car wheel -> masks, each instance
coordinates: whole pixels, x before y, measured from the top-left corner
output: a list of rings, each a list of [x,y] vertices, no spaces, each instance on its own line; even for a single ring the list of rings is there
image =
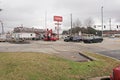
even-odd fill
[[[93,43],[91,40],[90,43]]]

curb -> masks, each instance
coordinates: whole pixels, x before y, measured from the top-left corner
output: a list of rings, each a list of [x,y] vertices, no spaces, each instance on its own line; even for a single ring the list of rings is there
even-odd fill
[[[110,80],[110,77],[108,76],[105,76],[101,77],[91,78],[88,80]]]
[[[79,51],[79,55],[80,55],[90,60],[91,61],[93,61],[96,60],[91,57],[84,54],[80,52]]]

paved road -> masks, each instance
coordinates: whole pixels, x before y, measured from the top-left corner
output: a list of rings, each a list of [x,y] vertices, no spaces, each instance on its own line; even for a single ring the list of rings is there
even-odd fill
[[[89,44],[86,45],[85,43],[83,46],[89,51],[101,54],[111,57],[118,59],[120,59],[120,39],[118,38],[113,39],[111,38],[108,38],[104,39],[105,40],[101,43],[93,44],[87,45]]]
[[[94,52],[97,53],[105,55],[116,58],[116,59],[120,59],[120,39],[116,38],[118,39],[112,39],[106,38],[102,43],[86,44],[82,43],[66,42],[61,41],[53,42],[36,41],[32,41],[29,43],[23,44],[19,44],[4,42],[6,43],[0,43],[0,52],[39,52],[52,54],[54,53],[65,58],[75,60],[73,61],[81,60],[79,59],[84,60],[84,58],[79,56],[78,53],[84,51]]]
[[[84,58],[86,57],[80,56],[78,53],[80,52],[76,50],[78,46],[77,46],[73,43],[67,43],[62,41],[52,42],[37,41],[32,41],[29,43],[25,43],[21,44],[11,43],[6,42],[4,43],[0,43],[0,52],[38,52],[52,54],[65,58],[70,60],[77,61],[88,61],[88,59]]]

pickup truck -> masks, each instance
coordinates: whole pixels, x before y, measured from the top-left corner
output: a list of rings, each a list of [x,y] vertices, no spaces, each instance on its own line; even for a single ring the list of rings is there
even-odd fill
[[[0,42],[5,42],[6,40],[6,35],[0,35]]]

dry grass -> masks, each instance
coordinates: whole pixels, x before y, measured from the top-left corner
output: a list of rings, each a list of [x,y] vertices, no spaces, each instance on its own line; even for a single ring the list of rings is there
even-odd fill
[[[113,67],[114,67],[120,64],[119,61],[116,61],[112,59],[101,56],[96,54],[86,53],[86,54],[96,58],[100,60],[97,61],[87,62],[82,63],[69,61],[52,55],[36,53],[0,53],[0,80],[75,80],[86,79],[92,77],[105,75],[109,75],[111,72]]]

